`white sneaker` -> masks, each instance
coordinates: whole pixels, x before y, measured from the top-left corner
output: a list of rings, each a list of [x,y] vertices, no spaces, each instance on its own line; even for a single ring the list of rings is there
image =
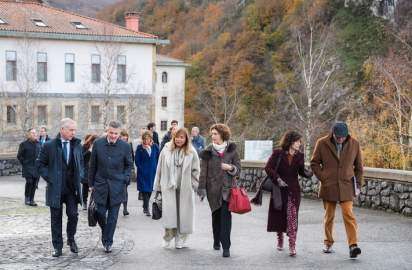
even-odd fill
[[[163,239],[163,242],[162,247],[166,249],[170,248],[171,246],[171,240],[167,241]]]
[[[176,237],[175,240],[175,248],[178,249],[182,249],[183,247],[183,241],[178,237]]]
[[[178,249],[186,248],[188,247],[187,242],[187,237],[177,236],[175,239],[175,248]]]

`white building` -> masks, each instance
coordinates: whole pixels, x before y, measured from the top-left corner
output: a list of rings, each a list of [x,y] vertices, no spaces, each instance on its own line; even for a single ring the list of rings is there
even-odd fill
[[[184,102],[185,98],[184,94],[185,78],[185,70],[189,65],[180,60],[179,60],[162,55],[157,55],[156,74],[156,83],[155,90],[156,88],[155,115],[155,122],[158,125],[159,135],[163,136],[165,132],[168,128],[172,120],[176,120],[179,122],[179,126],[184,126],[184,114],[182,113],[184,110]]]
[[[101,133],[106,122],[112,119],[121,120],[134,138],[140,134],[139,130],[150,122],[155,122],[159,130],[168,128],[161,121],[179,120],[183,124],[185,64],[181,61],[160,56],[157,60],[156,45],[168,43],[164,40],[160,40],[156,36],[139,31],[139,16],[135,13],[127,13],[125,19],[126,27],[120,26],[58,9],[37,2],[0,0],[0,152],[15,152],[17,144],[22,138],[22,131],[30,127],[47,126],[52,136],[57,133],[59,120],[64,117],[71,117],[78,122],[79,137],[83,136],[87,133]],[[156,73],[166,72],[168,78],[166,83],[156,79]]]

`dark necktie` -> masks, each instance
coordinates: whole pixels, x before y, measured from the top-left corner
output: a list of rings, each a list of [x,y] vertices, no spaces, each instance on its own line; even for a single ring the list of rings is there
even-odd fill
[[[63,151],[64,159],[67,165],[68,161],[68,159],[67,152],[68,154],[67,147],[68,143],[69,142],[65,141],[63,143]]]

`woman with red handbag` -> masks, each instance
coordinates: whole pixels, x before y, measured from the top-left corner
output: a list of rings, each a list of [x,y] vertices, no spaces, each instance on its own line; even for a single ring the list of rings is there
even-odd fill
[[[266,173],[272,180],[274,185],[280,186],[281,194],[282,206],[280,210],[276,210],[273,204],[273,198],[271,198],[269,207],[267,232],[277,232],[277,236],[278,240],[277,247],[279,251],[283,250],[284,234],[286,232],[289,238],[289,252],[290,256],[296,256],[296,241],[298,225],[298,214],[301,197],[301,192],[298,179],[298,175],[305,177],[310,177],[314,174],[305,170],[304,161],[304,154],[300,152],[302,135],[294,131],[289,131],[283,135],[280,145],[280,149],[275,149],[268,161],[265,168]]]
[[[200,155],[201,159],[201,172],[200,176],[198,194],[202,201],[206,195],[212,212],[212,221],[214,242],[213,247],[216,250],[220,250],[221,244],[223,249],[223,257],[230,257],[230,251],[231,242],[230,238],[232,218],[229,209],[230,192],[233,186],[234,178],[239,176],[241,168],[239,156],[234,143],[229,141],[231,133],[229,127],[223,124],[215,124],[210,129],[212,143],[203,150]]]

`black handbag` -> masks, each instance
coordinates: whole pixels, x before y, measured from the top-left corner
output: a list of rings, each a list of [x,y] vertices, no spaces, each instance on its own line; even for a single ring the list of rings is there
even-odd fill
[[[273,180],[270,176],[266,176],[261,183],[258,191],[255,195],[251,202],[256,205],[262,205],[262,199],[263,191],[270,192],[271,192],[272,201],[274,209],[279,210],[283,209],[282,208],[282,200],[280,188],[278,185],[273,184]],[[283,155],[282,156],[283,151],[277,159],[276,164],[275,171],[277,171],[281,160]]]
[[[94,194],[92,193],[90,197],[90,200],[88,208],[88,223],[90,227],[95,227],[97,223],[97,206],[94,200]]]
[[[152,205],[152,219],[157,220],[159,220],[162,216],[162,201],[160,193],[157,193],[154,199],[154,201]],[[160,194],[160,198],[159,200],[159,196]]]

